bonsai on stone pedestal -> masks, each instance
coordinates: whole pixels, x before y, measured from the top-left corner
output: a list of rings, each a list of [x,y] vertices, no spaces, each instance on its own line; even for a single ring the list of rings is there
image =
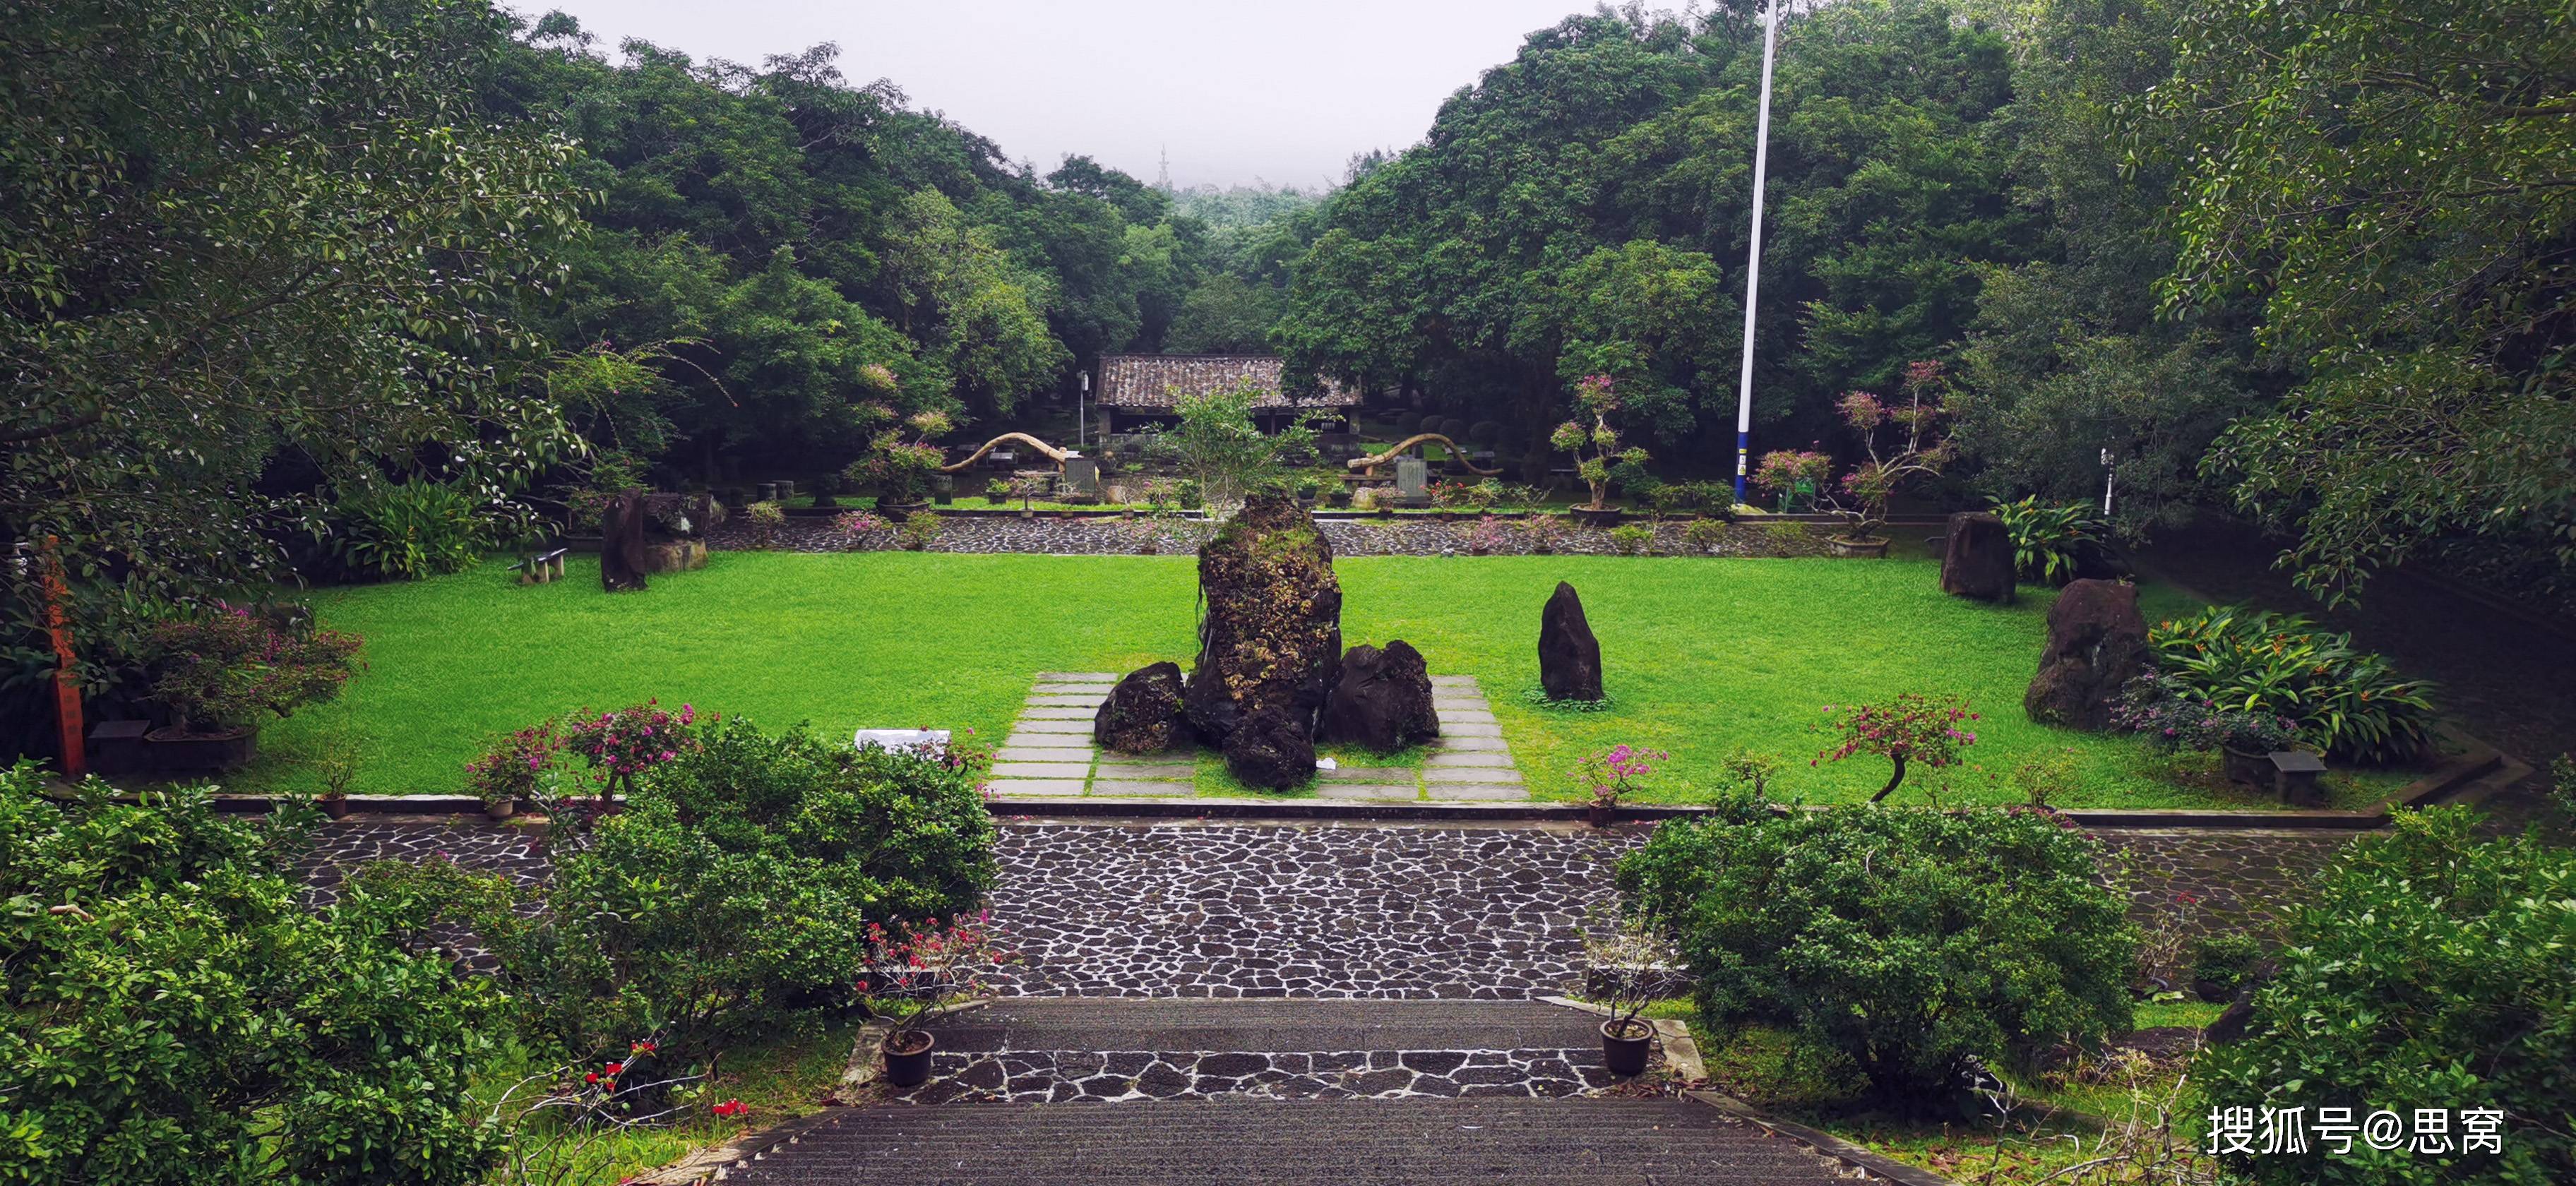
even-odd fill
[[[146,735],[155,768],[177,773],[210,773],[236,769],[250,762],[260,723],[270,714],[283,718],[304,705],[333,699],[355,671],[361,639],[353,634],[317,629],[296,608],[262,611],[221,605],[209,616],[163,622],[152,631],[153,698],[172,712],[174,723]]]
[[[1648,458],[1646,451],[1634,445],[1621,447],[1619,435],[1606,417],[1620,407],[1613,379],[1596,373],[1578,380],[1574,387],[1578,416],[1562,424],[1549,436],[1553,447],[1576,457],[1576,474],[1590,486],[1590,503],[1570,509],[1577,518],[1594,527],[1610,527],[1618,524],[1622,511],[1606,502],[1612,464],[1642,465]],[[1591,423],[1588,429],[1583,422],[1587,417]]]
[[[1939,361],[1910,362],[1903,383],[1906,404],[1892,407],[1870,392],[1848,392],[1838,404],[1841,417],[1859,437],[1867,458],[1844,476],[1832,503],[1851,523],[1844,535],[1828,538],[1828,544],[1838,555],[1883,557],[1890,541],[1882,534],[1891,500],[1907,483],[1938,475],[1955,453],[1953,442],[1940,432],[1947,413],[1946,396],[1948,381]]]

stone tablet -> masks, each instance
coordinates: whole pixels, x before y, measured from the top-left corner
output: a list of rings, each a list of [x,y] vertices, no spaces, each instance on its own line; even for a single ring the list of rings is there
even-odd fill
[[[853,749],[864,749],[873,744],[890,752],[917,751],[936,746],[945,746],[950,740],[952,731],[940,729],[861,729],[854,732]]]

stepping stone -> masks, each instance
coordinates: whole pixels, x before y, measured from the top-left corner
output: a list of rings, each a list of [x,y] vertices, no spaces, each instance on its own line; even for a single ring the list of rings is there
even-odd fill
[[[1087,673],[1041,672],[1036,674],[1035,679],[1040,682],[1108,683],[1113,684],[1122,677],[1117,673]]]
[[[1060,797],[1081,796],[1084,786],[1082,779],[1071,779],[993,779],[986,784],[986,789],[996,796],[1013,797]]]
[[[1473,767],[1434,767],[1425,769],[1424,777],[1430,784],[1459,783],[1516,784],[1522,781],[1516,769]]]
[[[999,779],[1030,778],[1047,779],[1082,779],[1090,772],[1090,765],[1084,762],[1057,763],[1021,762],[997,762],[992,769],[992,777]]]
[[[1139,754],[1126,753],[1112,750],[1105,755],[1108,760],[1124,764],[1150,766],[1167,766],[1195,768],[1197,764],[1196,751],[1167,751]]]
[[[1500,738],[1501,734],[1498,725],[1491,723],[1464,723],[1453,726],[1448,721],[1442,721],[1442,732],[1444,737],[1455,739],[1480,738]]]
[[[1475,677],[1463,675],[1431,675],[1428,680],[1435,688],[1446,687],[1456,688],[1461,687],[1472,689],[1477,686]]]
[[[1117,764],[1105,761],[1097,769],[1097,778],[1115,780],[1128,780],[1192,782],[1195,775],[1195,765],[1183,766],[1176,764],[1147,765]]]
[[[1194,784],[1171,781],[1147,781],[1096,779],[1090,784],[1093,795],[1144,797],[1189,797],[1195,794]]]
[[[1317,793],[1320,798],[1343,800],[1374,800],[1415,801],[1419,798],[1418,789],[1414,785],[1326,783],[1318,786]]]
[[[1116,681],[1103,679],[1099,681],[1074,680],[1070,681],[1039,681],[1033,689],[1038,692],[1095,693],[1104,693],[1114,687]]]
[[[1024,734],[1056,734],[1089,736],[1092,731],[1092,724],[1087,717],[1081,720],[1065,719],[1040,719],[1022,720],[1015,725],[1014,737]]]
[[[1097,713],[1096,708],[1048,705],[1025,708],[1021,715],[1021,720],[1095,720]]]
[[[1481,752],[1447,752],[1433,753],[1426,758],[1426,769],[1463,768],[1516,768],[1516,764],[1507,752],[1497,750]]]
[[[1017,730],[1003,742],[1002,749],[1046,749],[1053,750],[1076,749],[1082,751],[1084,761],[1090,760],[1093,750],[1089,735],[1040,734]],[[1063,758],[1043,759],[1000,758],[996,760],[1073,760]]]
[[[1428,797],[1435,801],[1446,800],[1527,800],[1530,796],[1525,786],[1475,785],[1435,783],[1428,787]]]
[[[1088,747],[1074,748],[1034,746],[1005,746],[995,752],[996,763],[1036,762],[1045,763],[1077,763],[1087,766],[1093,761],[1094,751]]]
[[[1402,768],[1381,768],[1347,767],[1331,770],[1318,771],[1318,780],[1326,782],[1392,784],[1398,783],[1411,784],[1414,777],[1413,770]]]
[[[1474,735],[1470,736],[1445,736],[1436,743],[1439,748],[1431,755],[1435,759],[1443,753],[1474,752],[1508,753],[1508,747],[1498,735]]]
[[[1489,710],[1478,708],[1440,708],[1436,709],[1444,729],[1454,724],[1495,724],[1495,718]]]
[[[1081,693],[1077,694],[1031,694],[1024,703],[1029,706],[1061,706],[1097,709],[1106,699],[1105,694]]]

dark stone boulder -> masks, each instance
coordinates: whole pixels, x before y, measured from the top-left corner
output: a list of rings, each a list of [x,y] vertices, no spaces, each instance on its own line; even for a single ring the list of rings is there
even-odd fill
[[[1285,790],[1301,786],[1313,778],[1316,765],[1311,718],[1285,707],[1272,705],[1260,707],[1242,717],[1221,748],[1230,773],[1248,786]]]
[[[1439,725],[1426,663],[1418,651],[1400,639],[1382,649],[1364,644],[1350,649],[1342,656],[1339,678],[1323,709],[1316,734],[1322,741],[1354,743],[1381,752],[1394,751],[1439,736]]]
[[[611,592],[645,589],[649,560],[645,538],[647,513],[640,490],[630,489],[617,497],[604,511],[601,562],[601,576],[604,589]]]
[[[1940,588],[1950,595],[2004,603],[2013,600],[2017,587],[2014,549],[2009,533],[1997,515],[1985,512],[1963,512],[1950,515],[1940,574]]]
[[[1570,584],[1560,581],[1544,608],[1538,646],[1541,685],[1549,699],[1597,701],[1604,697],[1598,642],[1589,627],[1579,596]]]
[[[1165,750],[1187,739],[1188,726],[1183,709],[1184,676],[1175,662],[1157,662],[1127,674],[1116,684],[1095,715],[1094,738],[1103,749],[1127,753],[1145,753]]]
[[[2067,585],[2048,614],[2048,634],[2036,675],[2025,694],[2025,713],[2035,722],[2097,731],[2109,728],[2112,708],[2125,684],[2143,670],[2147,653],[2147,628],[2138,605],[2136,586],[2102,580],[2078,580]]]
[[[1244,722],[1260,712],[1274,711],[1300,728],[1311,744],[1314,721],[1336,679],[1341,651],[1339,616],[1341,597],[1330,548],[1309,515],[1286,494],[1258,493],[1199,550],[1199,573],[1205,608],[1200,631],[1200,650],[1184,691],[1188,720],[1204,742],[1222,748]]]

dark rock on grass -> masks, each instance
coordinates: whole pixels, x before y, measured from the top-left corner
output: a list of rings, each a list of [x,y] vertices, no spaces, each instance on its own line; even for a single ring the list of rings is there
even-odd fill
[[[1541,685],[1548,699],[1598,701],[1604,697],[1599,646],[1589,627],[1579,596],[1570,584],[1560,581],[1544,608],[1538,645]]]
[[[2077,580],[2067,585],[2049,611],[2047,638],[2036,675],[2025,693],[2025,713],[2035,722],[2098,731],[2109,728],[2112,708],[2123,685],[2140,673],[2146,660],[2147,634],[2135,585],[2096,580]]]
[[[1940,577],[1941,589],[1950,595],[1997,602],[2012,602],[2016,591],[2016,570],[2014,548],[2008,531],[1998,516],[1986,512],[1962,512],[1949,516]]]
[[[604,589],[611,592],[645,589],[649,561],[644,533],[648,515],[639,489],[629,489],[617,497],[604,513],[601,576]]]
[[[1256,494],[1199,551],[1200,585],[1206,608],[1201,628],[1201,649],[1184,691],[1188,720],[1204,741],[1226,747],[1239,727],[1257,715],[1275,715],[1303,734],[1310,773],[1313,724],[1333,685],[1342,651],[1339,618],[1342,596],[1332,566],[1333,552],[1309,515],[1285,494]]]
[[[1383,649],[1363,644],[1347,651],[1342,658],[1339,678],[1324,707],[1317,732],[1320,741],[1353,743],[1380,752],[1391,752],[1439,736],[1439,725],[1425,659],[1403,640],[1393,640]]]
[[[1183,707],[1184,676],[1175,662],[1157,662],[1127,674],[1115,685],[1095,715],[1094,739],[1102,748],[1123,753],[1149,753],[1168,749],[1188,740],[1188,727]]]
[[[1307,718],[1280,707],[1265,707],[1243,718],[1224,743],[1222,751],[1230,772],[1247,786],[1283,790],[1300,787],[1314,777],[1316,756]]]

